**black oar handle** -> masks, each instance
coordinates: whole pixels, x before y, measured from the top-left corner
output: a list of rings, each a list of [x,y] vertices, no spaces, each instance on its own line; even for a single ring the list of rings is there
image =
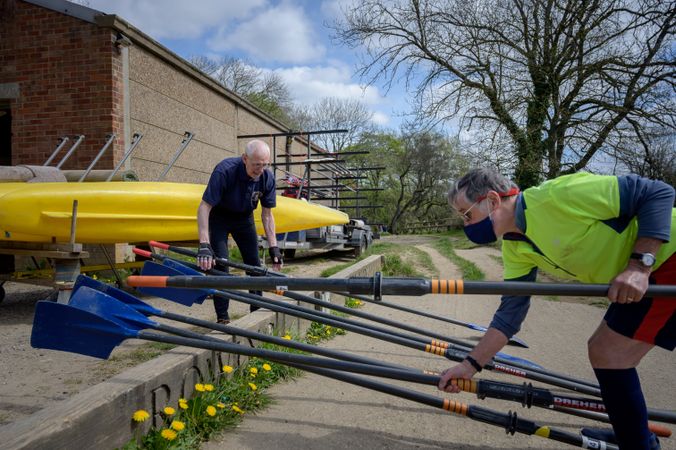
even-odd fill
[[[457,280],[435,280],[415,278],[354,277],[345,279],[264,277],[182,276],[130,276],[127,280],[128,285],[134,287],[168,287],[193,288],[231,289],[293,290],[308,291],[338,291],[359,294],[371,294],[378,299],[384,294],[418,296],[428,294],[459,294],[536,295],[594,296],[606,296],[609,288],[609,284],[581,284],[521,282],[480,282]],[[665,297],[676,298],[676,285],[650,285],[645,295],[649,297]]]
[[[263,275],[267,275],[279,277],[285,277],[285,274],[260,266],[254,266],[232,261],[228,259],[219,257],[214,257],[215,261],[220,264]],[[168,244],[150,240],[149,245],[153,247],[171,251],[186,256],[197,257],[197,252],[195,251],[180,247],[173,246]]]

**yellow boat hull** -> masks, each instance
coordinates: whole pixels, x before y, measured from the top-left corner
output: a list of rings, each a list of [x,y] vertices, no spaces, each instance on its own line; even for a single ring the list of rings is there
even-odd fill
[[[39,242],[69,242],[70,235],[73,201],[78,200],[75,241],[82,243],[107,243],[140,242],[151,240],[178,241],[198,240],[196,214],[205,186],[196,184],[148,182],[122,182],[58,183],[0,183],[0,240]],[[276,231],[280,233],[345,223],[349,220],[347,215],[337,210],[299,200],[277,196],[277,206],[272,210],[275,218]],[[263,234],[259,207],[253,212],[258,234]]]

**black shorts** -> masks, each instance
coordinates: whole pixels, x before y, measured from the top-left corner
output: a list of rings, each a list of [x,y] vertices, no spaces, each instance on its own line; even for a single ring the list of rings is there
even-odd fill
[[[604,318],[611,329],[627,337],[659,346],[668,350],[673,351],[676,346],[676,298],[656,298],[644,298],[640,302],[625,304],[612,303],[609,308]],[[672,254],[658,269],[651,274],[650,279],[651,284],[664,285],[676,285],[676,254]]]

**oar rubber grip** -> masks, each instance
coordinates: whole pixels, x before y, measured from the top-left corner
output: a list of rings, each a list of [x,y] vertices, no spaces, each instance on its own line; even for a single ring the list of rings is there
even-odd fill
[[[439,347],[428,344],[426,344],[425,347],[425,352],[435,354],[439,356],[443,356],[445,355],[446,349],[442,347]]]
[[[657,436],[662,437],[667,437],[665,438],[671,437],[672,433],[672,431],[668,428],[664,426],[650,422],[648,425],[650,431],[656,434]]]
[[[127,279],[127,285],[131,287],[156,287],[158,288],[167,287],[167,282],[168,276],[129,276]]]
[[[169,250],[170,246],[170,245],[152,240],[150,242],[149,240],[149,245],[152,247],[158,248],[166,250]]]
[[[450,385],[454,385],[458,387],[461,391],[472,393],[477,393],[477,381],[465,379],[457,378],[450,380]]]
[[[463,403],[447,399],[443,399],[443,409],[444,409],[450,412],[462,415],[467,416],[468,409],[468,405]]]
[[[436,280],[432,279],[434,280],[430,280],[431,284],[431,293],[436,294],[457,294],[461,295],[464,291],[464,285],[463,280]]]
[[[135,247],[132,249],[133,253],[134,253],[140,256],[150,258],[152,257],[152,253],[148,251]]]

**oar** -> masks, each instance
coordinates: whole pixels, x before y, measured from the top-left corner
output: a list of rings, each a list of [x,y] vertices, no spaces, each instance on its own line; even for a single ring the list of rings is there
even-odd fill
[[[416,296],[434,294],[539,295],[588,296],[607,296],[610,284],[550,283],[522,282],[513,281],[503,282],[488,282],[453,280],[438,280],[419,278],[384,278],[378,274],[374,277],[356,277],[344,279],[334,278],[298,278],[214,276],[207,277],[195,276],[148,277],[142,276],[130,276],[127,280],[128,285],[134,287],[158,287],[237,289],[321,291],[331,291],[346,292],[350,294],[373,294],[377,300],[383,295],[403,295]],[[645,297],[668,297],[676,300],[676,285],[649,285]]]
[[[434,346],[448,348],[451,343],[456,344],[460,350],[468,351],[473,347],[470,343],[450,337],[430,332],[411,326],[370,314],[327,302],[311,297],[287,291],[277,291],[276,293],[296,300],[335,310],[358,317],[416,333],[421,335],[444,340],[442,341],[427,341],[413,336],[382,329],[378,330],[408,339],[418,340],[426,344],[430,343]],[[164,266],[149,264],[143,270],[142,274],[157,275],[174,275],[180,273],[188,275],[202,275],[194,266],[154,254],[150,254],[163,260]],[[530,361],[499,352],[497,357],[502,359],[502,361],[517,367],[541,371],[545,369]],[[145,288],[145,292],[152,295],[162,296],[170,299],[174,296],[178,297],[181,303],[185,304],[187,290],[177,289],[173,292],[166,293],[159,289]],[[286,304],[288,308],[296,309],[317,315],[322,315],[336,320],[349,322],[350,319],[330,315],[300,306]],[[264,297],[258,297],[259,301],[274,302]],[[169,272],[161,268],[168,267],[176,270]],[[591,383],[586,384],[595,388],[598,387]],[[224,293],[212,292],[212,294],[219,295]],[[370,326],[360,322],[360,326]],[[560,378],[567,379],[565,375],[561,375]],[[575,382],[581,382],[575,379],[569,380]]]
[[[136,315],[131,315],[128,308],[144,316],[153,316],[210,329],[228,334],[270,343],[312,353],[343,360],[396,368],[400,366],[373,359],[308,344],[235,327],[211,322],[158,309],[146,303],[126,292],[83,275],[79,275],[74,286],[69,304],[93,312],[99,311],[100,307],[96,306],[94,311],[89,303],[100,302],[103,295],[112,310],[106,313],[111,320],[117,315],[123,320],[134,320],[145,328],[151,328],[180,335],[184,330],[172,327],[173,331],[163,327],[159,329],[155,327],[156,322],[148,320],[144,321]],[[79,296],[80,289],[90,289],[100,294],[96,300],[92,300]],[[183,336],[188,337],[199,338],[204,335],[198,333],[188,332]],[[119,305],[125,306],[127,309],[122,309]],[[221,339],[213,338],[221,343]]]
[[[206,290],[202,292],[195,291],[198,296],[211,295],[223,295],[235,300],[251,305],[333,326],[385,341],[445,357],[454,361],[462,361],[467,353],[467,349],[460,349],[456,346],[440,347],[433,343],[424,343],[413,337],[402,337],[397,333],[359,322],[358,324],[351,320],[293,305],[282,306],[278,303],[267,301],[264,297],[231,291],[224,292],[213,290]],[[567,380],[541,372],[537,369],[517,368],[497,356],[484,367],[488,370],[493,370],[569,389],[589,395],[600,396],[600,389],[588,385]],[[144,292],[171,300],[172,290],[153,288],[142,288]],[[174,269],[150,262],[146,262],[143,268],[144,272],[155,271],[166,273]],[[186,289],[176,289],[182,291],[179,295],[184,296],[191,291]]]
[[[560,393],[555,393],[548,389],[535,387],[530,384],[519,385],[510,383],[506,383],[483,379],[479,380],[454,379],[450,382],[457,386],[463,391],[476,394],[478,398],[482,399],[486,397],[511,401],[519,403],[526,407],[536,406],[543,408],[559,410],[560,407],[563,412],[567,412],[571,409],[598,413],[602,413],[606,411],[604,403],[597,399],[576,397]],[[648,408],[648,418],[654,420],[662,422],[676,424],[676,411],[654,409]],[[671,431],[667,429],[660,429],[660,435],[669,437]],[[607,423],[607,414],[604,419]]]
[[[354,294],[351,297],[367,302],[425,317],[468,328],[475,331],[486,332],[487,328],[483,326],[433,314],[381,300],[377,301],[365,296]],[[229,266],[245,270],[249,273],[253,273],[264,276],[267,275],[287,278],[288,275],[268,269],[264,267],[247,265],[233,262],[225,258],[215,257],[215,261],[222,265]],[[155,241],[150,241],[149,246],[170,251],[187,256],[197,257],[197,252],[187,249]],[[508,342],[510,344],[528,348],[526,342],[514,335]],[[348,295],[344,293],[335,292],[340,295]]]
[[[330,377],[440,408],[463,415],[476,420],[503,427],[510,433],[518,432],[530,435],[534,434],[562,442],[587,448],[601,448],[616,449],[617,447],[607,443],[578,435],[541,426],[530,421],[519,418],[515,413],[503,414],[487,409],[469,405],[389,385],[336,371],[315,367],[321,363],[324,367],[355,366],[359,364],[263,350],[231,344],[159,334],[152,332],[124,327],[115,322],[87,311],[64,304],[40,301],[36,306],[31,342],[32,347],[72,352],[106,359],[115,347],[127,339],[133,338],[218,351],[235,353],[269,359],[270,355],[285,359],[291,364],[302,365],[306,370]],[[397,376],[418,378],[426,375],[371,365],[363,365],[365,371],[394,372],[399,372]]]
[[[344,313],[353,316],[379,323],[425,336],[445,341],[444,343],[452,343],[466,348],[471,349],[472,345],[462,340],[416,327],[407,324],[339,305],[312,297],[288,291],[278,291],[277,293],[285,297]],[[163,258],[163,265],[170,268],[175,269],[185,275],[202,275],[199,271],[187,265],[183,262],[178,262],[169,258]],[[527,360],[500,353],[502,354],[498,355],[508,360],[510,364],[519,363],[525,365],[529,368],[537,368],[542,369],[542,367]],[[167,275],[171,274],[160,270],[159,273],[155,270],[154,274]],[[155,256],[149,252],[143,252],[149,254]]]

